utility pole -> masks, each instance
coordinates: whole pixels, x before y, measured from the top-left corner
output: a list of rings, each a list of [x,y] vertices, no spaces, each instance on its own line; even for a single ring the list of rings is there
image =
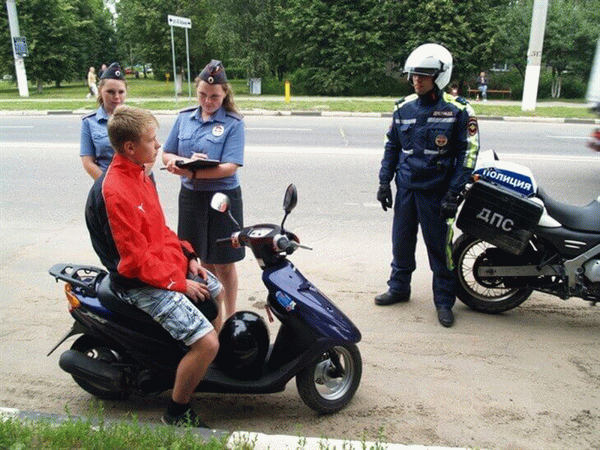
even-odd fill
[[[548,4],[548,0],[534,0],[528,53],[527,56],[527,64],[524,83],[524,89],[522,103],[522,111],[535,111],[541,66],[543,42],[545,30]]]
[[[14,57],[18,88],[21,97],[29,97],[29,93],[25,68],[24,57],[27,53],[25,39],[20,36],[19,26],[15,0],[6,0],[6,5],[8,14],[8,18]]]

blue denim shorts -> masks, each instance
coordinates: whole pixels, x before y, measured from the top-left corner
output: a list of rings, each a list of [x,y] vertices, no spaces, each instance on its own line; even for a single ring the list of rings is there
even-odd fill
[[[186,346],[190,346],[213,330],[213,326],[191,301],[186,295],[180,292],[160,289],[149,286],[142,288],[127,290],[121,297],[127,302],[151,315],[174,339],[183,341]],[[207,284],[213,298],[221,292],[222,286],[213,274],[207,271],[208,275]]]

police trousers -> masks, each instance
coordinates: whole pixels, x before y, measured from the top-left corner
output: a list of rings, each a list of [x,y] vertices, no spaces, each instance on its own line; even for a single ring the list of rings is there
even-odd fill
[[[456,279],[455,273],[447,267],[446,253],[449,249],[447,241],[448,226],[440,214],[441,201],[444,193],[432,191],[424,191],[398,188],[395,199],[392,235],[392,245],[393,257],[391,273],[388,283],[390,290],[402,294],[409,294],[412,274],[416,268],[415,252],[416,248],[418,227],[420,226],[428,254],[429,264],[433,274],[433,299],[436,307],[452,307],[455,302]]]

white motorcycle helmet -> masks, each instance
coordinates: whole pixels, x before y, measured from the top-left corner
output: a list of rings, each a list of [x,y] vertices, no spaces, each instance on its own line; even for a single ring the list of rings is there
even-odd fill
[[[447,86],[450,81],[453,67],[453,59],[451,53],[444,47],[438,44],[428,43],[418,47],[410,54],[405,63],[404,70],[408,77],[409,82],[411,82],[411,75],[416,74],[434,77],[434,82],[440,90]]]

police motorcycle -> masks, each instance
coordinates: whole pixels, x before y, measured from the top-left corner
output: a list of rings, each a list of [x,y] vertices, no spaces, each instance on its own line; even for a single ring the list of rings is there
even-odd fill
[[[452,256],[458,278],[457,298],[474,310],[494,314],[503,312],[519,306],[535,291],[547,293],[565,300],[574,296],[589,301],[594,305],[600,301],[600,197],[583,206],[568,205],[554,200],[539,187],[530,169],[522,165],[499,160],[494,151],[480,153],[471,181],[465,189],[463,202],[455,224],[463,233],[453,244]]]
[[[263,270],[262,278],[268,290],[267,311],[269,317],[275,316],[281,323],[273,344],[264,318],[254,312],[240,311],[225,321],[219,334],[220,350],[197,389],[200,392],[259,394],[282,392],[294,376],[299,394],[306,405],[320,413],[332,413],[340,410],[352,399],[360,383],[362,372],[362,360],[357,344],[361,338],[361,332],[333,303],[299,272],[286,257],[302,246],[295,234],[284,230],[283,223],[298,201],[296,188],[292,184],[286,191],[284,203],[285,216],[281,225],[263,224],[241,229],[234,237],[238,242],[251,248]],[[70,348],[61,354],[58,365],[84,390],[101,399],[123,400],[134,394],[140,395],[157,394],[172,388],[177,365],[186,352],[186,346],[174,339],[146,313],[122,301],[110,287],[107,271],[96,267],[57,263],[49,271],[53,277],[64,282],[70,313],[75,320],[71,329],[50,352],[48,357],[69,337],[79,335]],[[230,216],[229,199],[223,194],[216,194],[210,205]],[[207,318],[212,321],[218,313],[214,300],[197,303]],[[221,244],[234,242],[231,237],[220,240]]]

